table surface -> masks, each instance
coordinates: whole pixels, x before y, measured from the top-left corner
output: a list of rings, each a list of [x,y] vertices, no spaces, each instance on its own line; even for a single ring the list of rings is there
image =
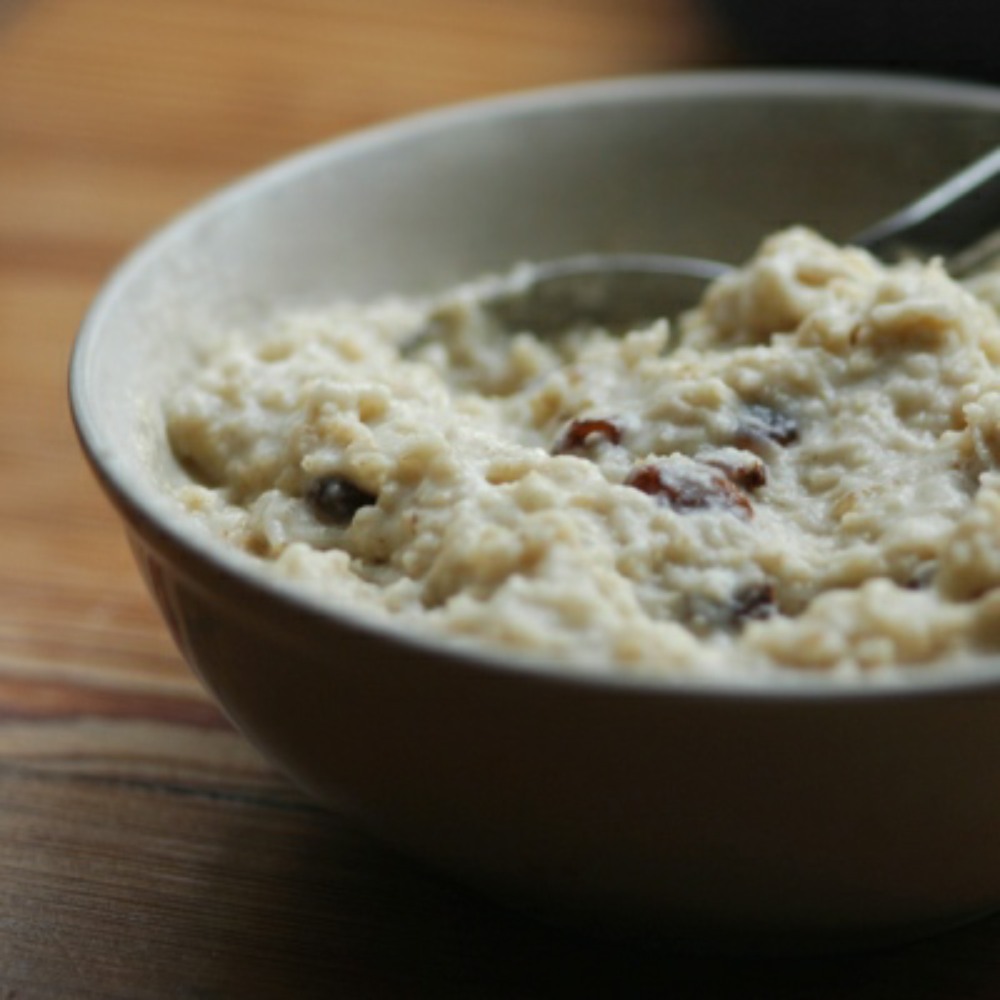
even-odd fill
[[[230,728],[183,665],[142,588],[113,514],[84,465],[73,437],[65,396],[67,358],[80,316],[114,262],[155,225],[227,180],[299,147],[410,111],[481,95],[597,76],[667,70],[725,62],[730,48],[691,0],[282,0],[169,0],[0,0],[0,763],[0,1000],[45,998],[248,997],[579,996],[954,998],[1000,996],[1000,920],[988,921],[906,949],[834,960],[733,962],[634,950],[581,939],[496,908],[377,846],[301,796]]]

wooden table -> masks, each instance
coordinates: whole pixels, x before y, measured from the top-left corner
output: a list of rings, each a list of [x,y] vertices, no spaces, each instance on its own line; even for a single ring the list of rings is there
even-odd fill
[[[905,950],[834,961],[737,963],[651,954],[579,939],[494,908],[381,849],[302,797],[228,726],[184,666],[141,588],[114,517],[83,464],[71,432],[64,391],[68,352],[80,315],[114,262],[152,227],[231,177],[300,146],[416,109],[490,93],[602,75],[655,71],[720,61],[724,47],[689,0],[76,0],[0,0],[0,769],[0,1000],[17,998],[504,997],[580,996],[954,998],[1000,996],[1000,921],[993,920]]]

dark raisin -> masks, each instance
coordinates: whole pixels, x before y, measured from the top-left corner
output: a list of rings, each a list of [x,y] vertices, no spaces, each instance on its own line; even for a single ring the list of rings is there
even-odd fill
[[[911,590],[921,590],[929,588],[933,583],[937,570],[937,565],[933,562],[921,564],[901,586]]]
[[[689,594],[684,598],[683,607],[688,625],[697,635],[710,636],[721,630],[738,631],[750,621],[768,619],[776,613],[777,609],[773,584],[764,582],[745,585],[732,592],[726,600],[702,594]]]
[[[743,490],[752,491],[765,486],[767,482],[767,470],[763,462],[755,456],[747,456],[746,461],[739,457],[733,457],[723,454],[711,454],[704,457],[699,457],[699,461],[721,471],[731,483]]]
[[[748,498],[722,474],[714,470],[706,469],[704,473],[697,474],[663,465],[647,464],[633,469],[625,480],[625,484],[667,503],[674,511],[683,512],[720,508],[748,518],[753,517],[753,507]]]
[[[776,610],[774,586],[770,583],[757,583],[746,585],[736,590],[732,595],[731,616],[734,623],[740,623],[750,620],[763,620],[772,616]]]
[[[603,418],[584,418],[574,420],[566,427],[553,448],[554,455],[582,452],[599,440],[603,440],[617,446],[622,440],[622,427],[614,420]]]
[[[306,500],[316,517],[326,523],[344,526],[349,524],[359,509],[375,504],[378,500],[376,496],[362,489],[344,476],[334,474],[321,477],[311,484],[306,494]]]
[[[768,442],[783,446],[787,446],[799,440],[799,429],[797,421],[789,415],[764,405],[753,404],[746,407],[734,434],[733,443],[736,447],[751,451],[756,451]]]

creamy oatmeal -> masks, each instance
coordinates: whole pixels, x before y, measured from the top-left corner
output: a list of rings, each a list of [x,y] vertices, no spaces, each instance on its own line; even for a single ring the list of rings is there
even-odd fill
[[[264,331],[228,338],[168,401],[169,442],[192,478],[179,498],[220,536],[264,560],[272,572],[342,602],[446,637],[465,638],[599,670],[724,676],[784,667],[846,675],[889,666],[919,665],[1000,649],[1000,325],[985,282],[973,295],[933,263],[885,267],[861,250],[837,248],[805,229],[772,236],[746,267],[718,281],[674,332],[664,320],[620,336],[596,329],[545,339],[493,329],[467,289],[456,292],[439,336],[412,342],[426,306],[400,301],[295,315]]]

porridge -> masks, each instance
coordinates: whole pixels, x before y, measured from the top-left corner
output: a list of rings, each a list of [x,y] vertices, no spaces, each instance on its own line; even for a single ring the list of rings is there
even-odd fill
[[[969,288],[955,283],[937,263],[883,266],[862,250],[836,247],[806,229],[771,236],[745,267],[717,281],[675,330],[663,319],[621,335],[594,328],[548,338],[498,330],[477,307],[472,287],[456,291],[439,317],[435,336],[412,339],[426,318],[427,304],[399,300],[291,315],[261,331],[237,333],[215,346],[167,403],[170,446],[191,477],[178,497],[212,532],[267,563],[267,571],[347,605],[454,641],[471,641],[594,670],[729,677],[792,668],[842,676],[935,663],[1000,650],[1000,329],[990,277]]]

